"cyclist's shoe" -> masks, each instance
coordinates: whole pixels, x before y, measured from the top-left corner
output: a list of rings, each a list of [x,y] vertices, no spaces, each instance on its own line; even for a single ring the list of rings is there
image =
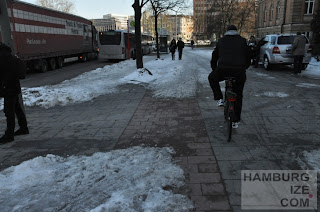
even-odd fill
[[[217,106],[220,107],[224,106],[224,102],[223,99],[220,99],[219,101],[218,99]]]
[[[237,128],[239,127],[240,122],[233,122],[232,124],[232,128],[236,129]]]

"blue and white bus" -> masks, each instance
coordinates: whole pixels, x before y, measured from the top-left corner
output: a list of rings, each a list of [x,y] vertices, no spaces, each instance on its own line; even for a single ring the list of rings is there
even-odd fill
[[[130,50],[128,52],[128,33],[123,30],[112,30],[110,31],[102,31],[98,32],[99,57],[103,59],[116,60],[122,60],[131,58],[135,59],[135,50],[136,46],[135,39],[135,33],[129,33],[130,46]],[[152,47],[153,37],[149,35],[142,34],[141,43],[143,55],[150,54],[152,51]]]

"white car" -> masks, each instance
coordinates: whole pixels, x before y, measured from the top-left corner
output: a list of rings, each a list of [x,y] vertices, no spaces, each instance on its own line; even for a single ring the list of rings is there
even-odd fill
[[[295,62],[292,53],[292,45],[294,40],[297,35],[293,34],[270,34],[272,35],[267,35],[258,42],[260,43],[264,43],[260,48],[260,53],[259,62],[262,63],[265,69],[268,70],[272,69],[275,65],[291,65]],[[309,40],[305,36],[306,40],[305,54],[303,60],[303,70],[307,68],[312,56],[311,54],[312,50]]]

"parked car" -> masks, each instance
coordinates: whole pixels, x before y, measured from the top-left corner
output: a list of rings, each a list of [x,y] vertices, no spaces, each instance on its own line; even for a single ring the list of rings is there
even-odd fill
[[[293,34],[271,34],[267,35],[258,42],[264,43],[260,48],[260,52],[259,63],[262,63],[265,69],[268,70],[272,69],[275,65],[291,65],[295,62],[292,53],[292,45],[294,40],[297,35]],[[312,56],[311,54],[312,50],[309,40],[305,37],[306,41],[305,54],[303,60],[303,70],[307,68]]]

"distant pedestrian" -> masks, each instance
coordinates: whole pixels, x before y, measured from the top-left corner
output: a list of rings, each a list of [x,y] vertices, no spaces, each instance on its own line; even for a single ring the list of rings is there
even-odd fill
[[[191,40],[191,47],[193,50],[194,46],[194,42],[195,41]]]
[[[5,143],[10,142],[14,140],[14,135],[18,135],[29,134],[29,129],[28,131],[26,116],[23,104],[21,92],[21,88],[19,79],[21,73],[25,73],[25,68],[26,68],[21,60],[15,56],[12,55],[10,47],[0,42],[0,97],[4,97],[4,112],[6,117],[7,127],[4,135],[0,139],[0,143]],[[15,125],[15,114],[17,117],[20,128],[14,133]]]
[[[179,38],[178,42],[177,43],[178,50],[179,54],[179,60],[183,59],[182,58],[182,53],[184,46],[184,41],[183,43],[182,38]]]
[[[175,52],[177,47],[175,39],[172,39],[171,43],[170,44],[169,49],[171,53],[172,57],[172,60],[175,60]]]
[[[292,53],[294,57],[294,74],[302,73],[301,72],[303,63],[303,59],[305,52],[306,40],[305,36],[301,35],[301,32],[297,32],[297,35],[294,40],[292,46]]]

